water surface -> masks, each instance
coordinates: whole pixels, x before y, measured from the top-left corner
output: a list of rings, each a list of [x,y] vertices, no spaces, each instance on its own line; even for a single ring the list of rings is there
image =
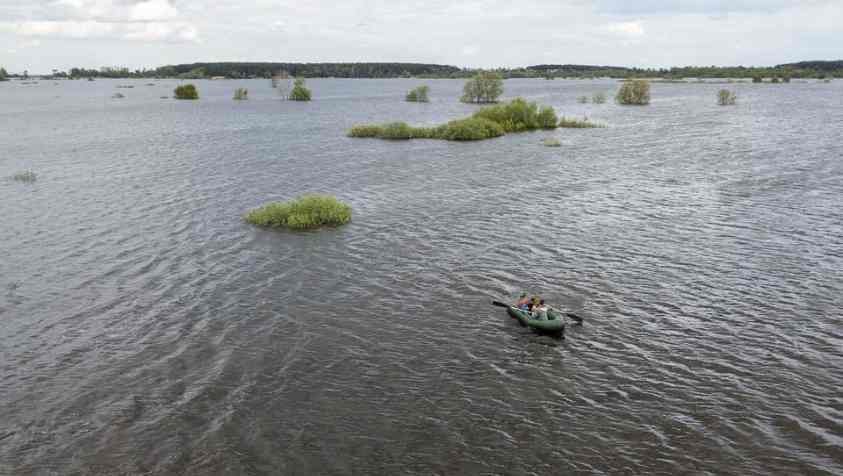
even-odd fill
[[[714,84],[654,84],[650,107],[578,104],[576,97],[618,88],[614,81],[511,80],[504,83],[507,97],[521,96],[553,106],[562,114],[602,121],[607,129],[542,131],[467,144],[438,141],[387,142],[344,137],[352,124],[396,120],[429,125],[470,114],[475,107],[458,103],[461,80],[308,80],[316,99],[309,103],[282,102],[266,81],[198,81],[201,101],[163,100],[176,81],[10,82],[0,84],[0,458],[0,474],[838,474],[843,472],[843,250],[843,144],[843,83],[737,84],[738,106],[718,108]],[[353,223],[341,228],[302,233],[255,229],[240,220],[247,209],[308,192],[331,193],[354,206]],[[532,335],[489,302],[531,290],[586,317],[586,326],[569,329],[566,341]],[[404,103],[403,94],[419,84],[430,84],[431,104]],[[27,168],[39,174],[33,185],[5,178]],[[248,87],[249,101],[230,100],[236,87]],[[540,145],[550,135],[564,143],[557,149]]]

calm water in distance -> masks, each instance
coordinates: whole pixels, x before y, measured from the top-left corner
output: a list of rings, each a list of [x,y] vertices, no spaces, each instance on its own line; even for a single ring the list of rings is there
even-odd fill
[[[282,102],[266,81],[197,81],[201,101],[168,100],[177,81],[6,82],[0,88],[0,474],[842,474],[843,464],[843,81],[730,86],[739,95],[736,107],[717,107],[715,84],[654,84],[650,107],[578,104],[577,96],[617,90],[615,81],[509,80],[505,92],[555,107],[558,113],[604,122],[608,128],[516,134],[478,143],[431,141],[388,142],[344,137],[352,124],[396,120],[429,125],[470,114],[476,107],[458,103],[462,80],[308,80],[316,99],[310,103]],[[255,229],[240,218],[249,208],[309,192],[331,193],[354,206],[353,222],[343,228],[301,233]],[[586,316],[586,325],[570,329],[565,341],[533,335],[490,304],[491,299],[510,299],[524,289]],[[431,86],[430,104],[403,103],[404,92],[423,83]],[[30,168],[39,178],[30,185],[7,178]],[[249,101],[231,100],[236,87],[248,87]],[[556,149],[540,145],[550,135],[564,144]]]

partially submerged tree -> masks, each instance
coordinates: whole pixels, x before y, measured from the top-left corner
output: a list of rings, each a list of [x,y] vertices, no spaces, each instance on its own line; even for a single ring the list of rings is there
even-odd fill
[[[0,67],[0,81],[6,81],[7,79],[8,74],[6,70],[2,67]]]
[[[176,87],[174,91],[174,98],[177,99],[190,100],[199,99],[198,92],[196,88],[193,84],[187,84]]]
[[[408,92],[406,96],[406,101],[411,102],[429,102],[428,93],[430,88],[426,85],[422,85]]]
[[[650,85],[649,81],[637,79],[623,82],[623,84],[617,94],[616,99],[617,102],[622,105],[647,105],[650,101]]]
[[[718,104],[722,106],[731,105],[736,105],[736,93],[732,91],[724,89],[721,89],[718,93]]]
[[[305,82],[304,78],[296,78],[294,82],[293,88],[288,97],[289,100],[300,101],[310,101],[312,95],[310,90],[305,87]]]
[[[492,72],[480,72],[465,83],[461,101],[467,103],[496,103],[498,99],[503,93],[503,80],[499,74]]]

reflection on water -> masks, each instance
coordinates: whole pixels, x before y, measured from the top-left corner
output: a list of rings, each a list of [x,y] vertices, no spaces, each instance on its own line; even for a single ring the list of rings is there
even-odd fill
[[[475,110],[457,102],[462,82],[438,80],[312,80],[313,103],[281,102],[264,81],[199,82],[200,102],[163,100],[177,82],[128,89],[121,101],[111,99],[117,81],[0,84],[0,177],[31,168],[39,177],[32,185],[0,179],[0,473],[186,474],[325,473],[517,474],[600,473],[830,474],[843,472],[843,317],[843,218],[841,84],[735,85],[740,103],[730,109],[716,106],[717,85],[654,84],[652,105],[645,108],[577,104],[576,97],[615,89],[615,82],[510,80],[505,91],[554,106],[561,114],[603,121],[610,128],[518,134],[474,144],[431,141],[391,142],[345,138],[344,133],[354,123],[395,120],[432,125]],[[354,207],[354,222],[342,228],[303,233],[262,231],[242,223],[240,216],[253,206],[306,192],[331,192]],[[529,333],[489,303],[527,289],[587,316],[562,342]],[[404,103],[403,93],[422,82],[431,85],[431,104]],[[230,100],[236,87],[249,87],[249,101]],[[541,145],[550,134],[564,143],[557,149]]]

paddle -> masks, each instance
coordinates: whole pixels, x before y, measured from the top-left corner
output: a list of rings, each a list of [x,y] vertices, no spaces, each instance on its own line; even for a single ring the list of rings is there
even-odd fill
[[[505,307],[507,308],[512,307],[511,305],[498,301],[492,301],[492,305],[501,307]]]

